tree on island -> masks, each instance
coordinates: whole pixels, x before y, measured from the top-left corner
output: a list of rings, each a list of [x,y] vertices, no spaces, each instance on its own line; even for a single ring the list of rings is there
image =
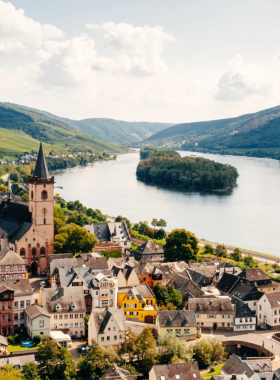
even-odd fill
[[[164,248],[164,256],[165,262],[183,261],[187,262],[192,261],[197,262],[197,256],[199,248],[198,247],[198,239],[191,232],[184,229],[175,229],[170,233],[166,239],[166,243],[163,248]]]
[[[88,233],[86,229],[73,223],[69,225],[71,226],[62,227],[59,232],[55,237],[54,244],[55,252],[57,253],[70,252],[74,254],[80,252],[86,252],[84,253],[92,252],[94,246],[97,242],[97,238],[92,234]]]
[[[221,244],[218,244],[216,247],[215,252],[216,256],[221,257],[219,258],[223,257],[227,257],[227,250],[225,246]]]

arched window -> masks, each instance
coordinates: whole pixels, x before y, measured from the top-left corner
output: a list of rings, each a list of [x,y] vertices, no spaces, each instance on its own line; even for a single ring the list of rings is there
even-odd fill
[[[34,193],[32,189],[31,194],[31,199],[33,200]]]
[[[45,247],[41,247],[40,250],[40,254],[41,256],[45,256]]]
[[[36,256],[36,253],[37,251],[35,247],[33,247],[32,250],[32,256]]]
[[[20,255],[21,257],[25,257],[26,253],[25,249],[23,248],[21,248],[20,251]]]
[[[44,200],[48,198],[48,195],[46,190],[43,190],[41,194],[41,198]]]

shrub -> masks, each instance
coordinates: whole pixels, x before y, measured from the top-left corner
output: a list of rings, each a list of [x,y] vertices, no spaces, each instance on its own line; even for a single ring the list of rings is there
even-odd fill
[[[14,337],[14,343],[19,344],[21,341],[21,335],[19,334],[15,334]]]
[[[8,343],[10,344],[14,344],[14,337],[12,336],[8,336],[7,339]]]
[[[210,373],[215,372],[215,367],[211,367],[210,369]]]
[[[33,339],[33,343],[36,345],[37,345],[41,342],[42,338],[43,337],[39,334],[35,334],[37,335],[34,335]]]

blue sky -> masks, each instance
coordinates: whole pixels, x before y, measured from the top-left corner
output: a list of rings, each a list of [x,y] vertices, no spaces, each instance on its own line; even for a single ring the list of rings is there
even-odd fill
[[[279,72],[280,66],[280,25],[278,19],[280,12],[280,3],[275,1],[243,0],[228,1],[222,0],[179,0],[175,1],[155,0],[113,0],[67,0],[40,2],[36,0],[15,0],[11,2],[0,0],[0,101],[7,101],[43,109],[61,116],[78,119],[93,117],[101,117],[140,121],[182,122],[204,120],[235,116],[271,107],[280,104]]]

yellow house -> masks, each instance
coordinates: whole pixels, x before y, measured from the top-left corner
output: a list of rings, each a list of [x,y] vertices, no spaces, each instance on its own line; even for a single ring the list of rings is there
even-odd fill
[[[183,339],[188,340],[192,340],[196,339],[197,330],[196,317],[194,311],[190,310],[159,310],[156,320],[156,327],[160,337],[167,335],[165,334],[176,336]]]
[[[132,287],[119,288],[118,299],[118,306],[121,306],[123,308],[124,314],[127,320],[132,321],[142,322],[149,323],[155,323],[155,319],[157,315],[158,311],[156,305],[156,300],[155,296],[149,286],[145,284]]]

